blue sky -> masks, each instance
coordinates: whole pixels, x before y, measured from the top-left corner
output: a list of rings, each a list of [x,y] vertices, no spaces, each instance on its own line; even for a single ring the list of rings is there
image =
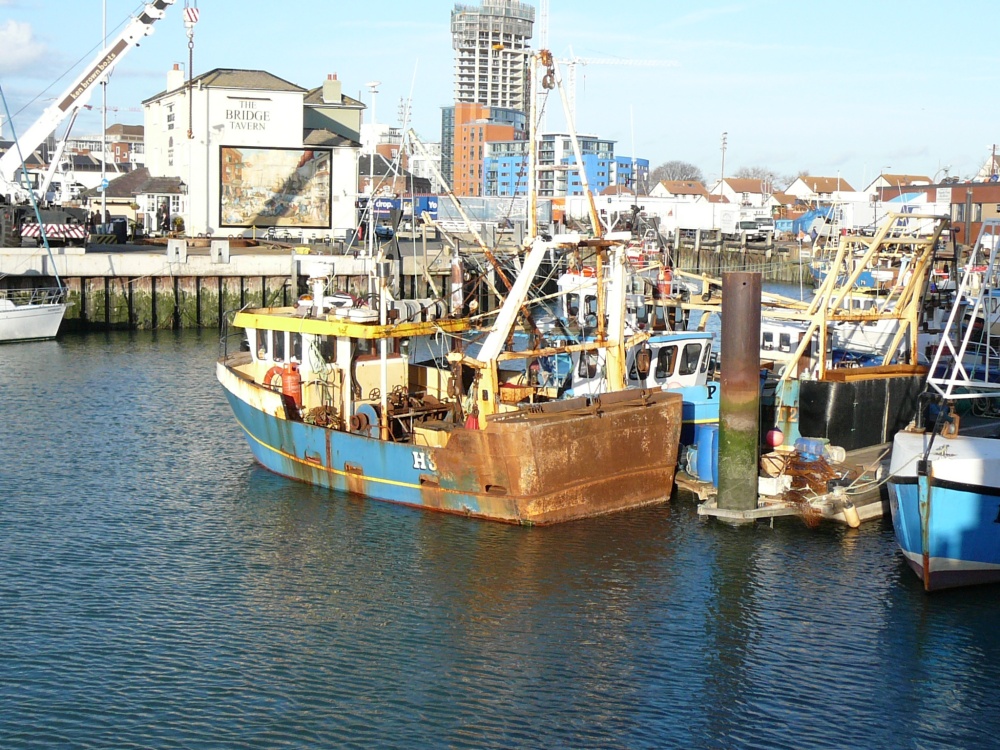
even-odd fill
[[[844,0],[840,2],[626,0],[616,3],[592,0],[549,0],[549,45],[558,58],[620,59],[621,63],[577,66],[577,130],[617,140],[617,153],[648,158],[652,166],[674,158],[697,164],[710,182],[721,173],[721,133],[727,132],[726,174],[743,167],[763,166],[783,175],[805,170],[820,176],[841,176],[860,190],[884,169],[893,173],[970,176],[987,159],[991,145],[1000,139],[997,108],[988,92],[997,88],[1000,47],[989,40],[998,15],[994,1],[966,0],[948,5],[921,0]],[[200,0],[201,19],[195,32],[194,73],[218,67],[263,69],[306,88],[319,85],[328,73],[337,72],[347,92],[371,104],[366,82],[380,80],[376,119],[396,124],[400,99],[412,99],[412,124],[425,140],[438,140],[440,107],[451,102],[453,82],[449,24],[452,1],[356,3],[331,0],[287,0],[281,3]],[[101,48],[102,0],[0,0],[0,81],[21,132]],[[178,0],[148,38],[118,64],[108,89],[109,122],[141,123],[141,113],[128,110],[164,88],[166,72],[175,61],[187,65],[187,42],[182,21],[184,0]],[[109,36],[143,4],[134,0],[106,0]],[[92,112],[73,129],[79,134],[99,132],[100,116]],[[548,103],[550,129],[562,128],[561,106],[554,95]],[[673,61],[674,67],[627,64],[631,60]]]

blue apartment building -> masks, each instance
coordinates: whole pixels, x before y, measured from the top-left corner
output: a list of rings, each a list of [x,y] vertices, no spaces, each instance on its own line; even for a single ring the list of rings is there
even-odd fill
[[[588,135],[578,136],[584,172],[592,192],[597,194],[610,187],[619,186],[636,192],[636,185],[645,187],[649,170],[649,160],[614,155],[615,142]],[[483,171],[483,195],[506,196],[520,196],[528,194],[528,141],[504,141],[488,143],[484,156]],[[570,135],[561,133],[542,134],[539,144],[539,165],[557,167],[542,170],[539,175],[539,194],[544,197],[564,197],[584,194]]]

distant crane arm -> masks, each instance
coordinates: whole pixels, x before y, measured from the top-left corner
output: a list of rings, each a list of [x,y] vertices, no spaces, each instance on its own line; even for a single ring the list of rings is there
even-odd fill
[[[120,33],[105,47],[73,82],[16,141],[0,159],[0,186],[7,195],[19,195],[22,189],[15,183],[15,176],[21,165],[21,153],[25,159],[67,118],[71,116],[87,103],[97,86],[105,80],[119,61],[144,37],[153,33],[153,24],[164,16],[166,9],[176,0],[151,0],[144,7],[141,13],[130,21]]]

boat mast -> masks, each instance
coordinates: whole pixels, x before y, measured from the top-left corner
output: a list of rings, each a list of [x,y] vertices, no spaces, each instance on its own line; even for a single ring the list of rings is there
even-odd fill
[[[37,198],[33,190],[28,190],[29,195],[39,229],[39,235],[46,249],[50,264],[52,274],[55,278],[57,286],[61,295],[65,295],[66,289],[58,272],[40,212]],[[10,125],[13,143],[12,147],[16,152],[21,163],[21,173],[27,175],[27,169],[19,141],[2,86],[0,84],[0,100],[2,100],[5,118]]]

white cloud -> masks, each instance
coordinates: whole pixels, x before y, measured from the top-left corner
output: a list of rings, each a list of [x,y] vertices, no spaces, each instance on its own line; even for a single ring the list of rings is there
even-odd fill
[[[0,73],[8,73],[17,72],[24,69],[38,61],[44,53],[44,46],[34,38],[33,30],[30,24],[8,20],[0,24]],[[0,5],[6,4],[6,0],[0,0]]]

